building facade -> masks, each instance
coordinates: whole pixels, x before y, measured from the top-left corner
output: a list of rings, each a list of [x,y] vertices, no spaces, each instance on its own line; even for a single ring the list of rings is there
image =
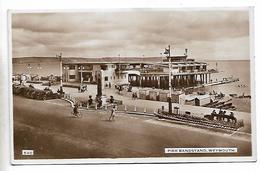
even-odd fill
[[[62,58],[62,73],[60,70],[60,62],[58,58],[50,57],[35,57],[13,58],[13,74],[23,74],[36,75],[39,77],[54,76],[59,77],[62,75],[63,82],[72,82],[96,84],[98,78],[101,78],[102,87],[111,87],[120,84],[130,84],[133,86],[146,87],[150,87],[162,89],[169,89],[169,72],[171,72],[171,78],[172,87],[178,89],[185,87],[190,87],[211,82],[211,74],[215,72],[207,69],[207,63],[201,62],[197,62],[192,59],[188,59],[186,55],[180,55],[178,56],[174,56],[168,57],[162,61],[158,62],[146,62],[126,61],[122,62],[114,60],[103,60],[95,61],[95,59],[85,58]],[[172,68],[169,71],[169,60]]]

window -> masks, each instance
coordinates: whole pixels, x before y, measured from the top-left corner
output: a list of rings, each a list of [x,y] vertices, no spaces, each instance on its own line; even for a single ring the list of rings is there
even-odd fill
[[[112,65],[111,68],[115,68],[115,65]]]
[[[93,70],[93,65],[83,65],[84,69],[82,70],[86,69],[84,70]]]
[[[107,68],[107,65],[102,65],[100,66],[102,70],[107,70],[108,66]]]
[[[106,76],[104,77],[105,81],[108,81],[108,76]]]
[[[69,75],[69,79],[75,79],[77,77],[74,75]]]
[[[75,65],[69,65],[69,69],[71,70],[75,70]]]

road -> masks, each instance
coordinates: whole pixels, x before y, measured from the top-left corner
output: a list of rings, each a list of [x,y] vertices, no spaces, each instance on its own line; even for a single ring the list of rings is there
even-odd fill
[[[115,121],[108,121],[109,112],[85,111],[81,111],[83,118],[75,118],[70,115],[72,110],[69,104],[61,100],[52,100],[40,101],[14,96],[13,101],[14,106],[13,110],[14,114],[14,155],[15,159],[62,159],[85,158],[112,158],[125,157],[129,158],[136,157],[175,157],[198,156],[209,156],[209,154],[165,154],[163,148],[170,147],[238,147],[238,153],[218,154],[210,154],[212,156],[251,156],[251,143],[250,139],[242,139],[221,133],[212,132],[212,131],[164,122],[152,117],[123,114],[117,114]],[[34,156],[22,156],[20,151],[24,149],[34,150]]]

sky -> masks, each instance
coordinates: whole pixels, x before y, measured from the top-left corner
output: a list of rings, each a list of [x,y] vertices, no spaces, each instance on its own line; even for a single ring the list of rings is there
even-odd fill
[[[63,56],[70,57],[115,57],[119,56],[137,57],[141,56],[160,57],[166,47],[171,44],[171,54],[176,55],[180,55],[184,53],[184,49],[188,48],[188,53],[189,57],[197,59],[216,60],[214,59],[238,60],[249,59],[249,12],[247,9],[214,11],[212,10],[164,10],[130,9],[123,11],[95,11],[80,13],[71,12],[61,13],[16,13],[12,14],[12,45],[13,57],[42,56],[54,56],[62,52]]]

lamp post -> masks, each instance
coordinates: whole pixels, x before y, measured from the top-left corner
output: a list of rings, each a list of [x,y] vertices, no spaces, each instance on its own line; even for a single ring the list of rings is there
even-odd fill
[[[62,73],[62,53],[59,54],[61,55],[56,55],[57,58],[59,58],[60,66],[60,92],[62,95],[63,91],[63,86]]]

